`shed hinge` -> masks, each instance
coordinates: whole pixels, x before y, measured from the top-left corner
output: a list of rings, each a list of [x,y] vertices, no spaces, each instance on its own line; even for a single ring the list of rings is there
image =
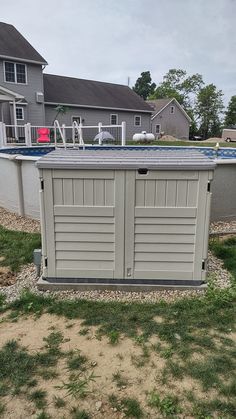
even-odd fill
[[[212,182],[208,181],[207,188],[207,192],[210,192],[211,190],[211,183]]]
[[[42,178],[40,181],[41,190],[44,190],[44,181]]]
[[[46,256],[44,259],[44,263],[45,267],[48,267],[48,259]]]
[[[206,261],[204,260],[202,260],[202,270],[205,270],[206,268]]]

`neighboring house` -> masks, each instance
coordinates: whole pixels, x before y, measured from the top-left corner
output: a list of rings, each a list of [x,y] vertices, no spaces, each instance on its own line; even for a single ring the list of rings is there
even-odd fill
[[[192,122],[191,118],[188,115],[183,108],[175,98],[171,99],[166,99],[148,100],[147,103],[153,108],[153,113],[151,119],[152,132],[158,139],[162,134],[174,136],[179,139],[189,139],[189,129]]]
[[[42,74],[47,62],[12,25],[0,22],[0,121],[4,122],[9,125],[20,125],[28,122],[36,126],[52,125],[57,113],[55,109],[58,105],[63,105],[67,111],[58,115],[59,122],[71,126],[74,119],[86,125],[96,125],[100,122],[105,125],[116,125],[125,120],[127,126],[126,133],[127,139],[131,139],[134,133],[144,130],[150,132],[151,128],[151,118],[152,110],[148,104],[132,90],[128,86],[47,74]]]

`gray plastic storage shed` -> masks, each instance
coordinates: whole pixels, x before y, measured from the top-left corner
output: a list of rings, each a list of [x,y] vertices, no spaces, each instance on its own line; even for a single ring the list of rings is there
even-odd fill
[[[95,287],[121,286],[152,287],[157,285],[172,286],[200,286],[206,277],[206,267],[211,193],[210,184],[213,176],[214,162],[197,151],[169,150],[94,150],[58,150],[48,154],[37,162],[40,174],[41,188],[42,250],[44,263],[42,284],[57,283],[76,284],[85,288],[89,285]]]

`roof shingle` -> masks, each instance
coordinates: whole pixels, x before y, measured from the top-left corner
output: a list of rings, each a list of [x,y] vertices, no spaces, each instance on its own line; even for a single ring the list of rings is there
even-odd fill
[[[133,110],[137,111],[152,112],[152,110],[146,102],[132,90],[128,86],[103,82],[80,79],[49,74],[44,74],[44,88],[45,102],[71,105],[109,108]]]
[[[46,60],[35,50],[32,46],[17,30],[13,25],[7,24],[3,22],[0,22],[0,56],[3,57],[15,58],[19,60],[25,61],[32,61],[41,64],[47,64]]]

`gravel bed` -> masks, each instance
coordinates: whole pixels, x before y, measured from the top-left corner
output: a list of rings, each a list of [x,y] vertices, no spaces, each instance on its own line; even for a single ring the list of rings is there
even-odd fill
[[[149,292],[132,292],[103,290],[83,291],[62,291],[52,292],[48,291],[44,292],[37,289],[37,280],[35,268],[33,263],[23,267],[17,276],[15,284],[5,287],[0,287],[0,292],[6,296],[8,303],[16,300],[24,289],[28,289],[36,294],[46,296],[50,295],[62,299],[84,299],[100,301],[118,301],[129,302],[133,301],[146,302],[156,302],[162,300],[169,302],[185,297],[202,296],[206,290],[160,290]],[[34,232],[38,232],[40,227],[40,222],[10,213],[0,207],[0,223],[6,227],[15,230]],[[223,262],[215,257],[211,252],[209,252],[208,265],[208,277],[213,280],[217,287],[222,288],[230,287],[230,280],[231,276],[228,271],[223,268]],[[224,222],[212,223],[211,227],[211,231],[226,231],[226,229],[236,229],[236,221],[231,222]]]
[[[20,216],[17,214],[8,211],[1,207],[0,208],[0,224],[4,227],[10,230],[21,231],[30,232],[28,233],[40,232],[40,223],[38,220],[34,220],[30,218]]]
[[[224,221],[212,222],[210,226],[210,233],[215,233],[231,232],[236,232],[236,220],[232,220],[234,221]]]
[[[35,268],[33,264],[26,265],[17,276],[17,280],[15,284],[7,287],[0,287],[0,292],[6,296],[7,302],[11,302],[17,299],[23,290],[27,289],[39,295],[48,296],[53,296],[59,299],[67,299],[71,300],[78,299],[86,299],[96,301],[110,301],[131,302],[154,303],[163,300],[167,302],[172,302],[185,297],[190,297],[203,296],[206,290],[160,290],[149,292],[136,292],[114,291],[107,290],[75,291],[60,291],[54,292],[46,291],[39,291],[37,288],[37,280]],[[223,263],[209,252],[208,267],[208,276],[213,280],[217,287],[222,288],[230,287],[231,282],[230,280],[231,276],[228,271],[223,268]]]

